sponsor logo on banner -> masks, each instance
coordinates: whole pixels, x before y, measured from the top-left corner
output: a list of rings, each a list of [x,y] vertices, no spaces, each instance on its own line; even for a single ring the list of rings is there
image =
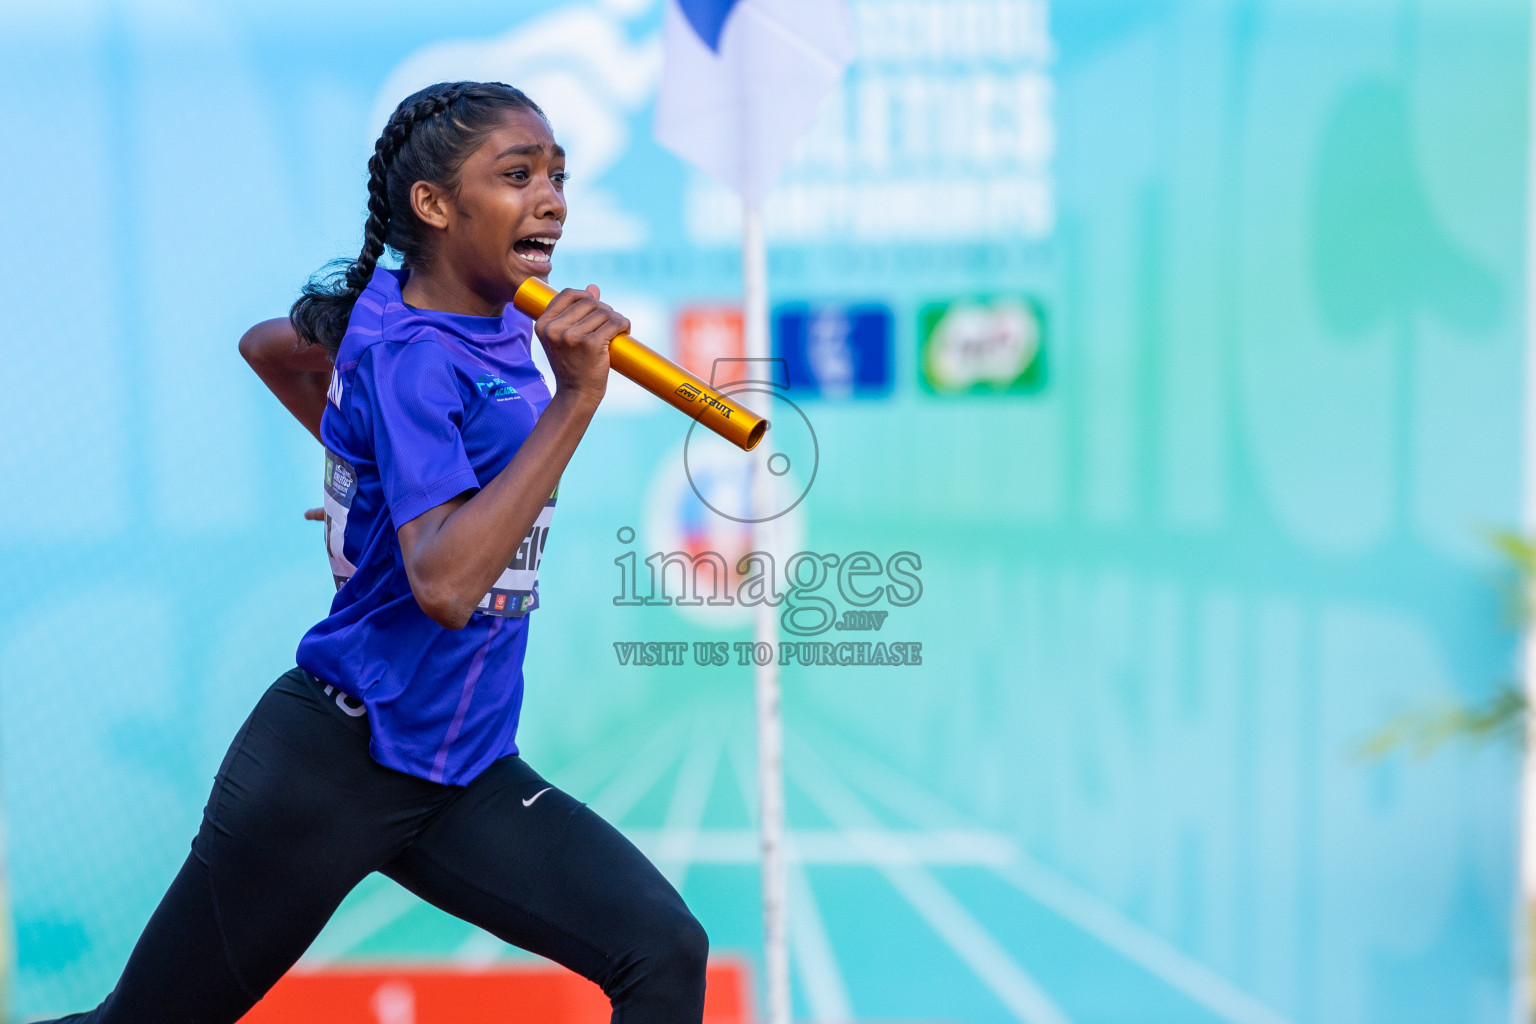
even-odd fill
[[[829,398],[885,397],[893,388],[893,315],[888,307],[874,303],[848,305],[800,303],[782,306],[774,313],[774,349],[787,365],[790,385],[795,393]]]
[[[969,299],[926,305],[919,314],[919,377],[928,392],[947,395],[1038,392],[1046,383],[1046,323],[1041,305],[1030,297],[1014,295],[983,299]]]
[[[705,381],[713,381],[712,371],[718,359],[738,360],[744,357],[743,315],[738,306],[689,306],[679,311],[674,325],[676,362]]]

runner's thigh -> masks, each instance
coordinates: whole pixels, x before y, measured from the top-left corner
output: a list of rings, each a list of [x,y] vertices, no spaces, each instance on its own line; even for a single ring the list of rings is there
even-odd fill
[[[432,814],[431,796],[445,790],[378,766],[368,754],[367,736],[326,704],[312,680],[294,670],[269,688],[234,740],[217,775],[191,855],[142,936],[102,1019],[112,1021],[225,1020],[232,987],[247,1004],[259,999],[307,949],[341,901],[363,877],[397,855]]]
[[[584,804],[548,783],[517,756],[500,760],[475,780],[398,862],[383,870],[426,900],[516,946],[551,959],[611,990],[617,973],[645,952],[678,938],[685,943],[702,935],[676,890],[631,842]]]

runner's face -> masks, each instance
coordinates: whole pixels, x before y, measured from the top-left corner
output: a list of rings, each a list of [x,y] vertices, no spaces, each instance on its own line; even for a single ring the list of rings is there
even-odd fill
[[[567,210],[564,197],[565,155],[542,118],[534,111],[520,108],[505,111],[501,123],[470,156],[461,168],[459,192],[450,201],[449,226],[439,254],[477,294],[507,303],[518,286],[529,277],[547,278],[555,245],[562,232]]]

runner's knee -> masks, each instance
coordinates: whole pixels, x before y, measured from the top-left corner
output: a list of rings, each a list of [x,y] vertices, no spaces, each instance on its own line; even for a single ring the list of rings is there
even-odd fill
[[[652,940],[652,948],[648,958],[658,971],[679,976],[704,976],[709,944],[706,930],[679,900],[675,906],[669,906],[659,913],[649,934]]]

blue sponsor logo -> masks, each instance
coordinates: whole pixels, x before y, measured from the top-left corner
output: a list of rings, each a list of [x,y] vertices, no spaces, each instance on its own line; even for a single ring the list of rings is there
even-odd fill
[[[877,398],[889,395],[893,388],[893,314],[888,307],[875,303],[849,305],[800,303],[781,306],[774,313],[774,342],[776,353],[787,366],[791,393],[830,398]]]

